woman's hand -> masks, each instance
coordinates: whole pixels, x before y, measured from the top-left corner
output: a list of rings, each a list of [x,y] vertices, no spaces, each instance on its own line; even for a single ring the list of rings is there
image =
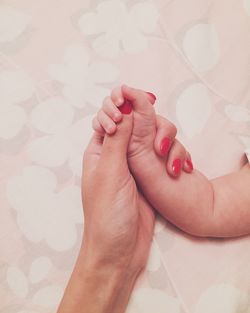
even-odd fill
[[[127,149],[131,134],[133,125],[133,112],[128,115],[123,115],[123,121],[117,125],[117,131],[115,135],[106,135],[104,139],[101,135],[95,133],[87,149],[84,157],[83,174],[83,201],[85,221],[84,234],[84,247],[86,251],[91,257],[91,262],[116,266],[134,271],[139,271],[144,267],[146,263],[153,232],[154,222],[154,215],[153,210],[138,190],[134,180],[129,170],[127,160]]]
[[[108,135],[104,137],[95,133],[84,155],[82,192],[83,196],[84,215],[85,219],[83,244],[73,272],[60,306],[57,313],[124,313],[136,279],[139,274],[146,264],[150,248],[155,220],[154,211],[138,190],[134,180],[129,171],[127,160],[127,149],[133,125],[133,111],[128,115],[124,115],[121,123],[117,127],[115,135]]]

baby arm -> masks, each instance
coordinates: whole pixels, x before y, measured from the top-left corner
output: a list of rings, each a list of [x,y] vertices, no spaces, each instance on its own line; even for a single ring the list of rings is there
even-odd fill
[[[155,153],[153,139],[156,135],[156,129],[155,116],[152,107],[144,93],[136,89],[123,87],[112,93],[113,106],[120,106],[124,98],[131,102],[134,112],[134,129],[130,145],[134,149],[130,149],[128,156],[130,170],[136,180],[139,187],[153,207],[163,216],[177,226],[188,233],[198,236],[223,237],[229,237],[245,235],[250,233],[250,195],[247,186],[250,186],[250,167],[248,163],[238,172],[221,177],[209,181],[204,175],[197,170],[193,170],[192,174],[184,171],[179,177],[174,179],[166,174],[166,160]],[[107,111],[100,109],[99,122],[104,129],[107,129],[109,122],[115,130],[114,118]],[[167,166],[169,175],[172,164],[170,161],[173,147],[172,145],[168,155]],[[169,129],[169,133],[174,132]]]
[[[246,164],[240,171],[211,180],[208,180],[203,174],[196,170],[189,174],[182,172],[181,176],[175,179],[165,174],[165,160],[157,156],[153,148],[148,150],[129,158],[129,162],[131,171],[141,189],[156,210],[166,218],[180,228],[189,233],[199,236],[230,237],[245,235],[250,233],[250,165]],[[148,118],[150,117],[149,111],[150,105],[147,104],[147,100],[142,92],[136,89],[123,86],[121,91],[125,99],[131,101],[134,111],[141,114],[141,119],[137,119],[143,126],[143,118],[142,114]],[[139,144],[143,145],[147,137]],[[169,159],[171,156],[171,149],[169,152]],[[148,149],[146,144],[144,149]]]
[[[233,173],[209,181],[203,174],[196,170],[190,175],[183,172],[178,179],[174,179],[165,174],[164,170],[165,166],[164,161],[158,157],[152,151],[151,156],[152,167],[149,163],[138,162],[139,160],[132,161],[131,168],[134,176],[143,192],[154,207],[159,212],[167,219],[180,228],[188,233],[198,236],[225,237],[231,237],[245,235],[250,233],[250,193],[247,186],[250,186],[250,167],[247,163],[239,172]]]

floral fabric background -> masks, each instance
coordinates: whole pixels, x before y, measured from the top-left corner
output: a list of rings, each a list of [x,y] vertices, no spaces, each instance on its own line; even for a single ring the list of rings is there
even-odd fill
[[[2,0],[0,4],[0,177],[0,312],[5,313],[43,313],[54,312],[61,298],[79,249],[83,228],[83,218],[80,194],[80,183],[82,155],[92,133],[91,120],[113,87],[123,83],[154,92],[157,96],[156,110],[177,125],[179,138],[191,152],[195,166],[211,178],[236,170],[247,160],[244,151],[250,154],[250,112],[250,0],[191,0],[187,1],[175,0],[45,0],[41,1],[23,0]],[[250,237],[229,240],[219,239],[196,239],[183,233],[160,218],[157,223],[150,257],[146,271],[136,285],[127,313],[211,313],[229,313],[250,312]]]

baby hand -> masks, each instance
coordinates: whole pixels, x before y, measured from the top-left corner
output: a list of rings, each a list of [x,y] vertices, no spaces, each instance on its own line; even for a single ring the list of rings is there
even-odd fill
[[[134,116],[134,126],[128,150],[128,158],[134,158],[133,164],[135,164],[137,159],[147,164],[146,160],[149,152],[154,148],[157,155],[165,159],[167,172],[173,177],[178,177],[181,173],[182,168],[187,173],[192,173],[193,167],[190,154],[186,150],[184,146],[175,138],[177,131],[176,127],[168,120],[158,115],[156,115],[152,106],[155,102],[156,98],[153,94],[124,86],[115,88],[112,92],[111,96],[104,99],[102,107],[93,121],[93,129],[103,137],[106,133],[110,135],[115,134],[117,125],[122,119],[124,114],[129,114],[133,106]],[[136,157],[140,154],[140,158]]]

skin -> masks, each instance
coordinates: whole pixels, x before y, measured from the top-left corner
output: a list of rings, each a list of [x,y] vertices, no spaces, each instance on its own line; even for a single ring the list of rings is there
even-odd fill
[[[127,99],[132,103],[134,112],[134,125],[128,149],[128,161],[131,172],[140,188],[148,200],[157,211],[167,219],[186,232],[196,236],[207,237],[233,237],[246,235],[250,235],[250,195],[249,191],[250,181],[250,167],[249,163],[245,164],[239,171],[209,181],[200,171],[194,170],[191,175],[183,171],[177,179],[173,179],[168,175],[165,174],[166,161],[158,156],[154,149],[154,140],[157,128],[156,117],[154,110],[145,92],[124,85],[113,90],[110,99],[114,106],[119,106],[123,99]],[[171,173],[173,161],[177,155],[181,160],[183,165],[186,155],[183,149],[176,148],[177,142],[176,146],[172,146],[169,154],[167,164],[168,172]],[[101,113],[97,118],[100,125],[105,129]],[[103,107],[102,110],[106,115],[106,122],[112,118]]]
[[[152,105],[144,92],[124,86],[120,89],[114,90],[111,96],[113,103],[123,103],[123,96],[132,101],[134,112],[127,116],[117,116],[119,124],[104,137],[105,128],[98,119],[94,123],[97,128],[102,127],[101,134],[96,131],[84,156],[82,189],[85,220],[84,237],[78,258],[63,298],[57,312],[62,313],[123,313],[127,306],[135,281],[145,267],[151,242],[155,220],[153,209],[136,186],[136,182],[147,196],[150,202],[167,218],[186,231],[199,236],[235,236],[249,233],[249,212],[250,196],[245,186],[250,183],[249,165],[247,164],[238,172],[209,181],[199,171],[194,171],[191,176],[187,174],[192,170],[183,168],[184,172],[177,180],[172,179],[171,162],[178,156],[185,164],[185,159],[190,157],[185,148],[174,139],[177,130],[165,119],[155,117]],[[166,160],[161,154],[160,142],[166,136],[172,139],[172,144],[167,161],[167,169],[169,176],[165,174]],[[151,130],[156,137],[151,136]]]
[[[133,112],[129,115],[124,116],[122,122],[118,125],[116,135],[106,135],[105,138],[95,133],[84,155],[82,188],[84,213],[84,236],[80,252],[74,269],[57,313],[121,313],[125,311],[131,293],[136,280],[146,265],[152,238],[155,220],[154,210],[138,190],[135,181],[128,168],[127,155],[127,149],[133,126]]]
[[[182,172],[176,173],[173,170],[173,161],[180,158],[182,164],[181,169],[187,173],[191,173],[193,169],[186,161],[188,160],[192,162],[190,153],[185,148],[175,137],[177,133],[177,128],[170,121],[159,115],[155,115],[154,110],[150,109],[153,113],[152,117],[155,121],[156,125],[156,131],[153,131],[156,137],[151,136],[151,139],[154,140],[154,149],[156,154],[161,158],[165,160],[166,166],[166,170],[171,177],[178,177]],[[113,89],[111,96],[104,99],[102,108],[101,109],[93,120],[93,128],[100,136],[104,137],[106,133],[109,134],[113,134],[116,132],[117,124],[122,121],[123,116],[118,108],[124,102],[120,87]],[[161,146],[164,139],[168,139],[170,143],[167,151],[162,151]],[[145,92],[140,91],[144,93],[150,103],[154,106],[155,100]],[[136,132],[140,134],[141,126],[138,131],[138,123],[136,123],[133,132],[136,138]],[[132,138],[130,142],[136,141]],[[132,149],[130,145],[128,149]]]

